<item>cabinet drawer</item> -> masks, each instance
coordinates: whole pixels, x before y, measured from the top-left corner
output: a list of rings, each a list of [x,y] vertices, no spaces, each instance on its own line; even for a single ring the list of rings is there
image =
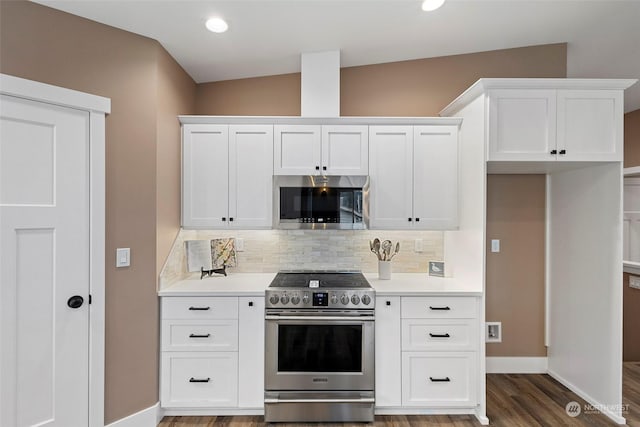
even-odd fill
[[[217,320],[178,320],[173,319],[162,321],[162,351],[237,351],[238,347],[238,320],[233,319]]]
[[[477,321],[469,319],[402,319],[402,351],[409,351],[439,350],[458,351],[473,351],[477,350],[477,339],[479,332],[476,327]]]
[[[402,381],[403,389],[402,396],[403,406],[416,407],[468,407],[477,405],[476,388],[476,366],[477,352],[457,353],[403,352],[402,363]]]
[[[477,318],[478,308],[477,298],[473,297],[457,297],[403,297],[401,304],[401,318]]]
[[[238,319],[238,297],[162,297],[162,319]]]
[[[164,408],[231,407],[237,406],[237,375],[238,371],[237,358],[237,352],[198,353],[182,352],[164,352],[162,356],[162,371],[161,404]]]

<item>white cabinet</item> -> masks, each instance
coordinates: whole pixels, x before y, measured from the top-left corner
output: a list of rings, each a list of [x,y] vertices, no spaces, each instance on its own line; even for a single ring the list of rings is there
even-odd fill
[[[182,226],[194,228],[270,228],[272,224],[272,191],[273,125],[234,125],[184,124],[183,129],[183,167]]]
[[[162,408],[174,414],[183,414],[179,411],[197,409],[213,414],[220,409],[237,413],[248,410],[261,411],[263,406],[264,378],[264,297],[161,297],[161,379],[160,396]]]
[[[488,92],[489,118],[489,131],[488,160],[493,161],[617,161],[622,160],[622,123],[623,107],[621,91],[596,90],[546,89],[493,89]]]
[[[437,126],[370,126],[370,224],[372,229],[456,229],[458,219],[458,126]]]
[[[264,398],[264,297],[239,297],[239,355],[239,406],[243,408],[263,408]]]
[[[275,125],[274,130],[274,174],[279,175],[368,175],[368,126],[356,125]]]
[[[375,398],[377,407],[398,407],[402,405],[401,392],[402,388],[401,367],[401,332],[400,309],[400,297],[395,296],[391,297],[376,297],[375,315],[376,319],[375,332]]]
[[[623,260],[640,263],[640,177],[624,177],[624,205],[623,228],[624,235]]]

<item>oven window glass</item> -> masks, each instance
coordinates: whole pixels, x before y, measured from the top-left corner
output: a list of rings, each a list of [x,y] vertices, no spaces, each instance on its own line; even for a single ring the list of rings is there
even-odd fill
[[[297,220],[301,222],[322,223],[363,223],[363,200],[362,189],[354,188],[297,187],[280,187],[280,220]]]
[[[278,372],[362,372],[362,325],[278,325]]]

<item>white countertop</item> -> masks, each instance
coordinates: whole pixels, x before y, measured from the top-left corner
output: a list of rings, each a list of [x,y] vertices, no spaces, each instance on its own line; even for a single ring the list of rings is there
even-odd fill
[[[378,280],[378,273],[363,273],[378,295],[383,296],[400,296],[457,295],[478,296],[482,295],[481,283],[469,283],[453,278],[444,278],[432,277],[425,273],[393,273],[390,280]],[[276,273],[232,273],[227,276],[219,276],[209,277],[202,280],[196,277],[180,281],[169,287],[159,291],[159,296],[231,296],[235,295],[248,296],[257,296],[264,295],[265,290],[273,279]]]

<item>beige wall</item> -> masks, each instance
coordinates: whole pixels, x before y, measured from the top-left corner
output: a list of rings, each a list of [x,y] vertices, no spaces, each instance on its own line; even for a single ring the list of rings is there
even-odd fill
[[[624,121],[624,167],[635,167],[640,166],[640,109],[625,114]]]
[[[158,399],[158,311],[156,284],[158,266],[167,254],[169,236],[176,234],[179,227],[179,126],[175,118],[175,113],[192,113],[195,84],[168,56],[156,41],[28,2],[0,1],[0,72],[112,98],[112,113],[106,118],[106,354],[105,419],[108,423],[155,404]],[[132,267],[118,269],[114,268],[116,247],[130,247],[132,252]]]
[[[502,343],[486,344],[486,356],[525,356],[530,357],[547,355],[544,343],[545,217],[545,175],[489,175],[487,185],[487,233],[486,284],[487,288],[486,321],[502,322],[503,331]],[[490,239],[499,239],[501,248],[500,253],[491,253],[490,248]]]

